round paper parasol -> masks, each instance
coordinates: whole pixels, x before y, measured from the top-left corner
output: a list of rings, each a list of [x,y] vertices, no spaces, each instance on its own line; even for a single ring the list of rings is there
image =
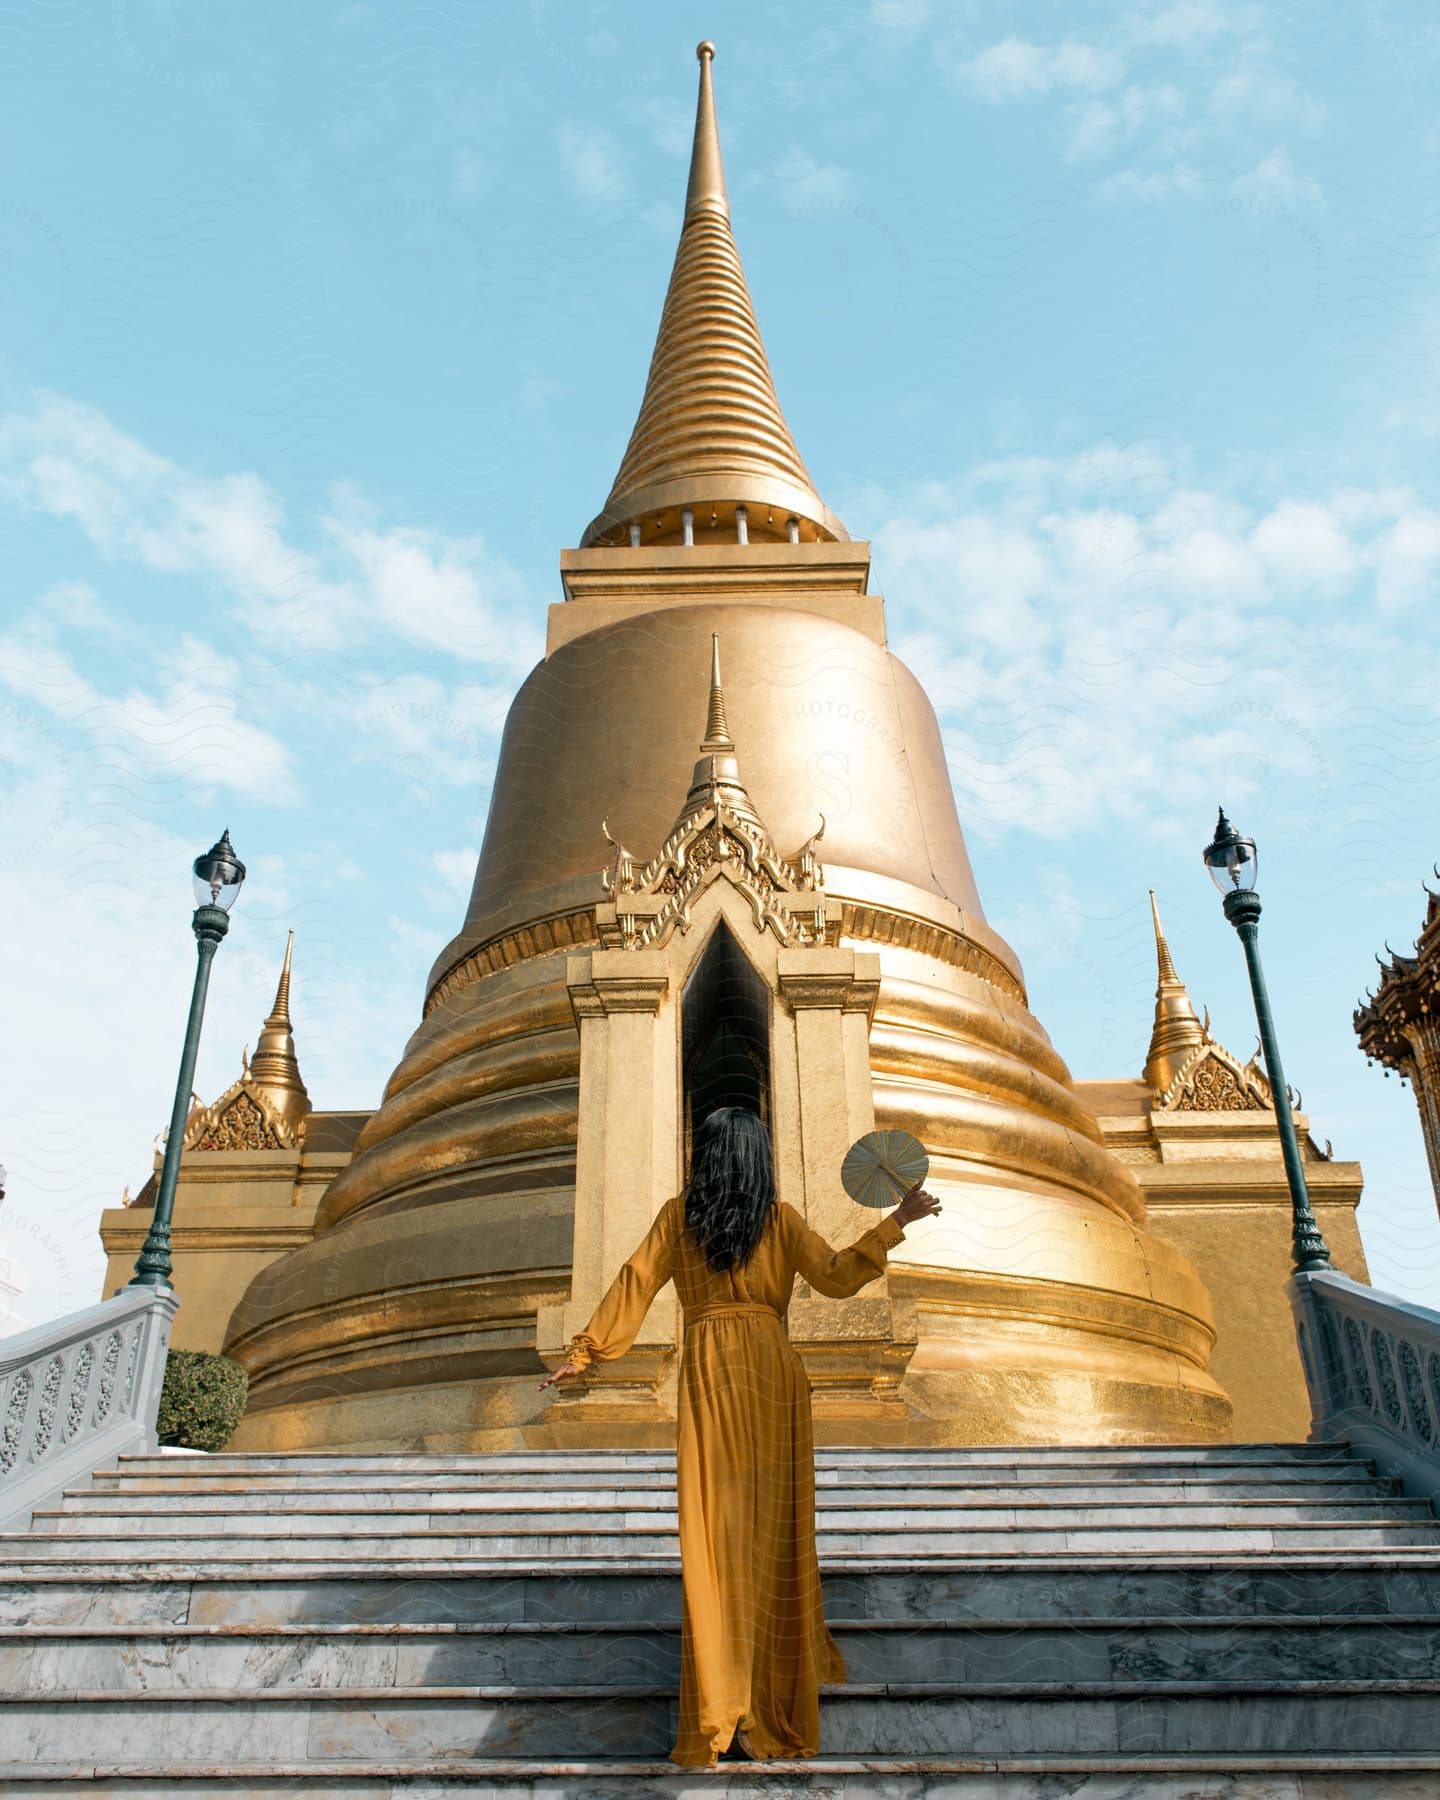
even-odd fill
[[[928,1156],[921,1142],[903,1129],[870,1132],[857,1140],[847,1153],[842,1164],[841,1180],[848,1194],[860,1204],[879,1209],[892,1207],[913,1187],[924,1180],[928,1171]]]

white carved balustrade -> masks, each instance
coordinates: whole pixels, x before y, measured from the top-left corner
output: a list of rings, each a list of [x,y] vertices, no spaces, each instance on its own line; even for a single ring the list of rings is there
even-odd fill
[[[95,1470],[122,1453],[155,1449],[157,1419],[171,1326],[179,1300],[171,1288],[125,1287],[110,1300],[0,1341],[0,1529],[24,1529],[34,1510],[55,1502],[66,1487],[84,1484]]]
[[[1440,1496],[1440,1312],[1379,1292],[1333,1271],[1292,1275],[1292,1303],[1312,1407],[1312,1441],[1345,1439],[1361,1454],[1372,1459],[1382,1475],[1398,1478],[1408,1493],[1436,1501]]]

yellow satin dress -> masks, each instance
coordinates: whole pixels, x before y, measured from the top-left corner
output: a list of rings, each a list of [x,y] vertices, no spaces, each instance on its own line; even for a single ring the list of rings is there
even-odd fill
[[[668,1200],[640,1247],[620,1271],[585,1331],[572,1340],[570,1356],[579,1365],[620,1356],[635,1340],[650,1304],[666,1281],[674,1279],[684,1312],[683,1353],[679,1370],[677,1477],[683,1596],[682,1664],[677,1742],[670,1759],[682,1766],[710,1766],[742,1727],[759,1757],[812,1757],[819,1749],[819,1684],[845,1679],[844,1660],[825,1624],[815,1539],[813,1435],[809,1383],[783,1325],[796,1273],[825,1297],[846,1298],[880,1275],[904,1231],[888,1217],[845,1250],[836,1252],[786,1203],[773,1205],[757,1248],[744,1268],[716,1273],[684,1229],[684,1199]]]

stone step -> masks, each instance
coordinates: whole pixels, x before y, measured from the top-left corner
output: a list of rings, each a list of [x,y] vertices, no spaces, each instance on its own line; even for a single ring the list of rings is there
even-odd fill
[[[588,1685],[677,1687],[680,1670],[679,1624],[555,1623],[342,1625],[338,1626],[130,1626],[96,1630],[0,1627],[0,1699],[80,1688],[230,1690]],[[1320,1615],[1305,1621],[1179,1615],[1135,1620],[1093,1619],[1004,1621],[830,1618],[830,1627],[845,1656],[849,1681],[863,1685],[889,1682],[1150,1684],[1165,1681],[1423,1680],[1440,1677],[1440,1616]]]
[[[274,1560],[277,1541],[285,1544],[284,1562],[434,1559],[442,1555],[498,1561],[634,1556],[638,1550],[659,1559],[679,1557],[678,1534],[641,1514],[614,1529],[484,1529],[472,1521],[404,1536],[324,1531],[276,1533],[253,1529],[255,1519],[242,1531],[114,1533],[78,1529],[30,1534],[0,1534],[0,1570],[58,1562],[97,1565],[117,1561],[144,1561],[155,1567],[181,1560],[231,1566]],[[1435,1521],[1392,1521],[1360,1511],[1358,1517],[1240,1525],[1229,1523],[1113,1523],[1077,1518],[1074,1523],[978,1524],[920,1528],[899,1520],[891,1531],[863,1525],[847,1531],[823,1520],[816,1531],[821,1559],[848,1560],[887,1556],[913,1562],[929,1557],[974,1556],[1013,1557],[1052,1554],[1208,1554],[1377,1549],[1389,1546],[1437,1547]]]
[[[1418,1753],[1313,1756],[1274,1751],[1260,1756],[1201,1757],[1184,1755],[996,1758],[954,1757],[822,1756],[802,1762],[770,1761],[761,1772],[741,1761],[706,1771],[680,1771],[667,1761],[619,1757],[563,1759],[451,1758],[436,1762],[326,1761],[323,1767],[280,1762],[183,1765],[127,1762],[123,1775],[86,1763],[56,1764],[39,1780],[22,1764],[0,1764],[6,1800],[41,1800],[85,1785],[87,1800],[200,1800],[223,1793],[253,1800],[294,1800],[298,1793],[323,1793],[337,1800],[434,1800],[463,1793],[499,1800],[604,1800],[612,1796],[650,1800],[695,1800],[695,1796],[815,1796],[817,1800],[1051,1800],[1084,1790],[1085,1800],[1255,1800],[1427,1800],[1440,1784],[1424,1785],[1425,1775],[1440,1776],[1440,1757]]]
[[[519,1570],[446,1558],[442,1561],[241,1565],[230,1573],[212,1564],[177,1563],[160,1570],[132,1560],[86,1569],[71,1563],[0,1571],[0,1624],[56,1627],[387,1623],[444,1624],[519,1621],[678,1623],[681,1613],[679,1563],[645,1563],[626,1556],[585,1565],[536,1562]],[[970,1618],[1014,1625],[1033,1619],[1229,1615],[1306,1619],[1341,1612],[1409,1617],[1440,1614],[1440,1556],[1433,1550],[1390,1549],[1314,1556],[1076,1559],[1064,1556],[953,1560],[912,1567],[893,1558],[822,1572],[827,1615],[850,1617]]]
[[[562,1498],[538,1496],[532,1504],[516,1505],[509,1497],[473,1496],[459,1502],[448,1496],[428,1507],[359,1504],[353,1496],[337,1503],[278,1509],[220,1503],[179,1505],[131,1504],[93,1495],[59,1509],[37,1509],[31,1524],[35,1534],[204,1537],[233,1529],[242,1536],[312,1537],[342,1532],[363,1535],[381,1530],[409,1536],[473,1532],[573,1531],[579,1524],[598,1532],[677,1530],[674,1498],[645,1497],[639,1506],[627,1495],[599,1495]],[[958,1496],[913,1506],[904,1494],[883,1505],[825,1497],[816,1505],[819,1530],[875,1531],[1008,1529],[1044,1525],[1056,1528],[1251,1527],[1329,1521],[1347,1527],[1355,1523],[1429,1524],[1440,1546],[1440,1529],[1427,1500],[1388,1496],[1325,1496],[1319,1500],[1267,1496],[1220,1503],[1122,1498],[1101,1505],[1018,1499],[1006,1504]]]
[[[1344,1443],[1113,1446],[995,1446],[979,1448],[816,1448],[816,1468],[907,1469],[918,1461],[944,1467],[1122,1468],[1158,1461],[1184,1466],[1272,1466],[1355,1461]],[[547,1450],[459,1454],[319,1452],[254,1453],[218,1452],[203,1456],[204,1469],[289,1473],[350,1471],[369,1474],[397,1471],[445,1472],[502,1470],[674,1469],[674,1450]],[[201,1463],[201,1459],[139,1452],[118,1457],[116,1468],[166,1474]]]
[[[0,1705],[0,1738],[11,1758],[40,1777],[48,1763],[155,1767],[157,1761],[222,1768],[263,1757],[318,1775],[336,1761],[379,1759],[400,1765],[448,1758],[665,1756],[674,1740],[674,1694],[639,1684],[627,1688],[488,1686],[257,1690],[238,1705],[233,1690],[88,1690],[16,1698]],[[1440,1682],[1408,1681],[1153,1682],[1116,1688],[1112,1683],[849,1684],[827,1691],[822,1701],[822,1739],[830,1755],[1007,1757],[1045,1755],[1078,1758],[1164,1754],[1232,1756],[1272,1752],[1278,1736],[1316,1756],[1440,1754]]]
[[[1097,1770],[1101,1775],[1086,1785],[1087,1800],[1192,1800],[1219,1795],[1234,1800],[1418,1800],[1417,1771],[1440,1769],[1440,1758],[1372,1756],[1320,1759],[1287,1754],[1276,1757],[1223,1759],[1172,1757],[975,1759],[962,1758],[819,1757],[806,1761],[765,1764],[763,1791],[748,1764],[725,1764],[697,1775],[664,1762],[627,1759],[458,1759],[398,1766],[376,1761],[328,1764],[323,1775],[289,1764],[236,1764],[233,1777],[210,1766],[155,1769],[129,1764],[124,1775],[80,1765],[31,1781],[17,1764],[0,1766],[5,1795],[15,1800],[41,1800],[85,1783],[91,1800],[192,1800],[222,1792],[259,1800],[293,1800],[297,1793],[321,1792],[348,1800],[387,1800],[406,1795],[425,1800],[462,1793],[501,1800],[599,1800],[615,1795],[661,1800],[682,1796],[811,1795],[833,1800],[930,1800],[1056,1800],[1057,1784]],[[1196,1786],[1205,1776],[1224,1784]]]
[[[1158,1464],[1082,1475],[1072,1469],[1029,1470],[999,1465],[978,1470],[954,1470],[919,1463],[889,1483],[868,1469],[817,1469],[817,1491],[845,1494],[857,1489],[877,1493],[1027,1490],[1045,1496],[1056,1490],[1103,1494],[1114,1490],[1234,1493],[1239,1496],[1276,1487],[1290,1491],[1356,1487],[1394,1492],[1399,1483],[1367,1473],[1365,1465],[1346,1459],[1328,1463],[1200,1469],[1192,1466]],[[405,1473],[351,1476],[211,1470],[188,1460],[172,1474],[154,1476],[111,1470],[98,1472],[88,1487],[66,1490],[67,1497],[82,1498],[98,1493],[177,1498],[190,1494],[230,1494],[251,1497],[259,1504],[279,1503],[291,1493],[372,1494],[499,1492],[532,1493],[652,1492],[674,1494],[674,1470]]]

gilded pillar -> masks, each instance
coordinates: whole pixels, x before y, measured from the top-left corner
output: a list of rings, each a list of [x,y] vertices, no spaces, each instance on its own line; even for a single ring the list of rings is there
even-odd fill
[[[840,1183],[838,1170],[854,1139],[875,1128],[868,1033],[880,987],[880,956],[833,946],[783,948],[777,957],[777,986],[790,1027],[784,1053],[776,1056],[777,1091],[793,1086],[794,1164],[801,1180],[798,1195],[781,1190],[814,1229],[838,1248],[848,1244],[876,1222],[874,1214],[851,1200]],[[887,1434],[906,1415],[898,1397],[898,1384],[914,1347],[913,1333],[897,1342],[896,1316],[885,1275],[854,1297],[839,1301],[820,1296],[798,1281],[788,1318],[789,1331],[812,1382],[817,1433],[822,1440],[835,1433],[846,1441]]]
[[[678,1190],[679,1094],[667,958],[658,951],[601,949],[567,957],[567,988],[580,1033],[580,1107],[578,1120],[571,1295],[567,1303],[538,1310],[537,1347],[550,1368],[557,1365],[572,1335],[584,1329],[607,1288],[647,1231],[665,1201]],[[675,1354],[677,1309],[673,1289],[666,1288],[653,1305],[633,1347],[622,1357],[592,1365],[584,1376],[558,1393],[544,1419],[557,1442],[630,1441],[638,1444],[667,1441],[674,1415],[659,1393]]]

